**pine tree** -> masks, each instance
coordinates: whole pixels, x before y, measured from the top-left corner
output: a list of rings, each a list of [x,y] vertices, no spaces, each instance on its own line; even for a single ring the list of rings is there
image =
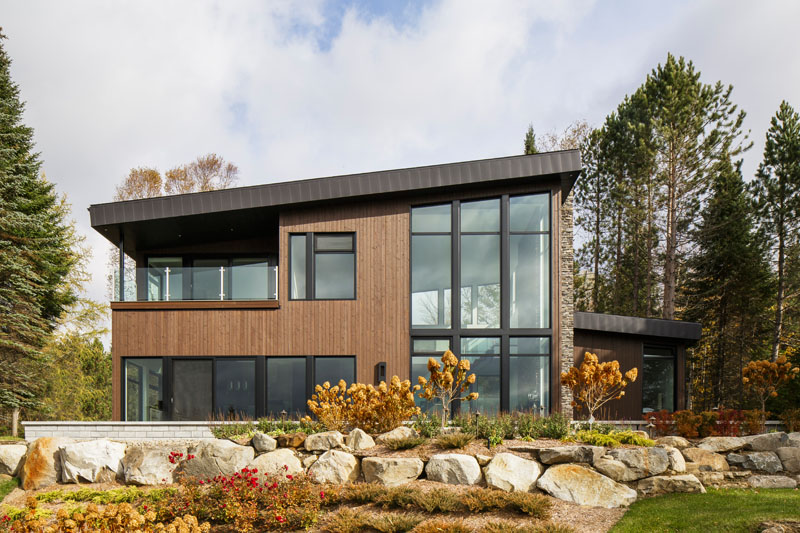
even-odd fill
[[[786,250],[797,243],[797,233],[800,228],[800,149],[800,115],[784,100],[772,120],[766,138],[763,160],[758,169],[757,178],[752,185],[755,203],[761,229],[769,241],[776,256],[777,268],[777,287],[775,303],[775,313],[772,338],[771,357],[773,362],[777,359],[783,342],[784,312],[786,292]]]
[[[10,59],[2,46],[3,35],[0,31],[0,369],[0,408],[12,410],[12,426],[14,430],[20,409],[37,405],[43,374],[41,350],[61,313],[76,298],[71,288],[63,282],[76,260],[69,244],[70,230],[64,219],[64,211],[51,183],[40,175],[41,165],[39,154],[34,151],[33,130],[22,122],[24,105],[19,98],[19,89],[10,76]]]
[[[539,153],[536,143],[536,136],[532,124],[529,124],[525,137],[524,142],[524,148],[523,155],[529,155]]]

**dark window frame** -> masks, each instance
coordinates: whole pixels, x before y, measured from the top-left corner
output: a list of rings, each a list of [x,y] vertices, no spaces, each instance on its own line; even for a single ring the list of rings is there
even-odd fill
[[[644,381],[646,378],[644,370],[644,362],[645,354],[648,349],[667,350],[671,353],[671,358],[673,362],[673,410],[669,412],[676,412],[678,405],[678,347],[674,345],[644,342],[642,345],[641,368],[642,370],[641,375],[642,383],[640,401],[641,410],[645,409],[644,402]]]
[[[287,272],[289,301],[352,301],[357,300],[358,289],[357,276],[358,270],[357,235],[356,231],[348,231],[324,232],[289,232],[288,237]],[[353,254],[353,298],[316,298],[315,272],[316,260],[316,254],[332,254],[336,255]],[[291,260],[292,236],[305,236],[306,258],[306,293],[304,298],[292,298],[291,273]],[[317,236],[338,236],[347,235],[352,237],[352,251],[330,250],[316,250]]]

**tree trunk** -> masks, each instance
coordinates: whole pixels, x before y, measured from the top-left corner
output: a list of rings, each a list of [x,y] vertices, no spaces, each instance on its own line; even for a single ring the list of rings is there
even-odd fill
[[[12,410],[11,431],[12,437],[18,437],[18,430],[20,410],[19,407],[14,407]]]
[[[598,312],[599,288],[599,267],[600,259],[601,237],[601,211],[600,188],[596,182],[595,207],[595,243],[593,251],[593,264],[592,299],[592,312]]]
[[[674,151],[670,152],[669,173],[666,236],[666,244],[664,270],[663,319],[673,320],[675,315],[675,304],[677,261],[677,172]]]
[[[771,357],[772,362],[776,361],[778,357],[782,332],[783,310],[785,283],[784,268],[785,264],[784,235],[784,223],[782,212],[778,221],[778,286],[776,302],[775,321],[773,332],[773,339]]]

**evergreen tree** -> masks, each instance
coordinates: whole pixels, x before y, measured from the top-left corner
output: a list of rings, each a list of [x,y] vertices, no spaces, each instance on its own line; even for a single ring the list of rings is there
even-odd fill
[[[64,281],[76,259],[69,245],[70,230],[64,219],[64,211],[52,184],[40,175],[41,161],[34,149],[33,130],[22,122],[24,105],[19,98],[19,89],[10,76],[10,59],[2,46],[3,35],[0,31],[0,369],[0,408],[11,409],[14,430],[20,409],[37,405],[43,374],[41,350],[61,313],[75,298],[73,290]]]
[[[530,155],[534,154],[539,153],[536,143],[536,138],[532,124],[530,123],[525,136],[524,143],[524,155]]]
[[[704,333],[699,343],[692,352],[689,377],[697,409],[708,409],[718,406],[741,407],[743,402],[741,382],[742,370],[749,360],[762,357],[765,352],[765,320],[772,288],[772,276],[762,241],[756,234],[750,201],[742,178],[739,164],[735,165],[726,157],[713,168],[712,191],[696,229],[692,236],[698,252],[688,263],[688,274],[685,289],[687,304],[685,318],[702,322]]]
[[[777,359],[783,343],[784,313],[786,294],[786,250],[797,243],[797,233],[800,228],[800,139],[800,115],[784,100],[772,120],[766,138],[763,160],[758,169],[757,178],[752,185],[755,203],[761,229],[771,245],[777,264],[777,289],[775,299],[775,313],[772,336],[771,356],[772,362]]]

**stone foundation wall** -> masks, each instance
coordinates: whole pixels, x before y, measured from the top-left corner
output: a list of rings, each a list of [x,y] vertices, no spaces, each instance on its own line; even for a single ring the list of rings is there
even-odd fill
[[[207,422],[71,422],[58,421],[54,422],[22,422],[25,432],[25,438],[29,443],[41,437],[59,437],[75,439],[96,439],[105,438],[119,440],[168,439],[180,439],[187,438],[191,439],[214,438]]]

